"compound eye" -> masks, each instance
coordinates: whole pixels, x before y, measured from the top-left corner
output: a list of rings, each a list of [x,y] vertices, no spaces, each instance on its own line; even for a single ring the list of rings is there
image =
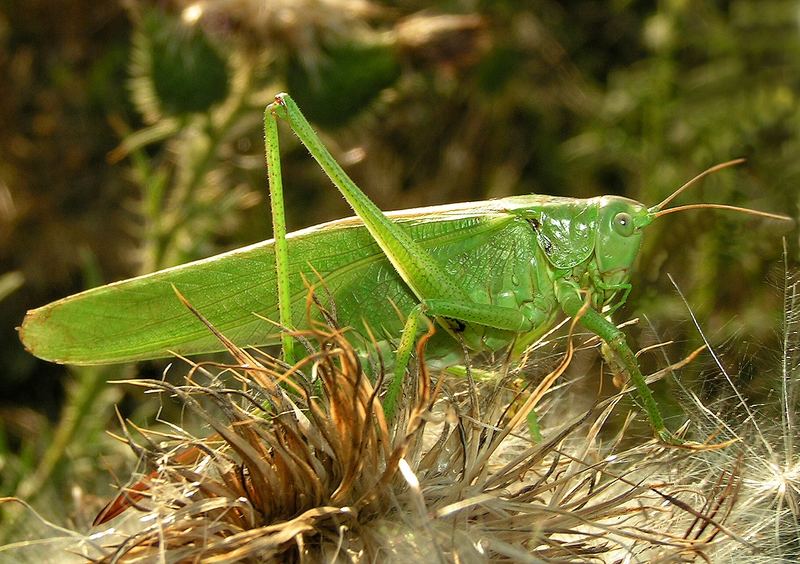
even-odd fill
[[[613,217],[613,228],[619,235],[627,237],[633,235],[635,227],[632,216],[625,212],[620,212]]]

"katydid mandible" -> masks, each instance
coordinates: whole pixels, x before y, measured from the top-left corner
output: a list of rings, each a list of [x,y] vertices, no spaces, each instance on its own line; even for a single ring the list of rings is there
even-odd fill
[[[370,332],[391,341],[403,334],[397,354],[394,381],[385,401],[392,406],[398,394],[421,315],[435,319],[441,328],[428,348],[441,351],[460,350],[459,342],[472,350],[497,350],[514,343],[517,349],[533,341],[550,327],[560,311],[572,318],[580,314],[579,323],[602,339],[628,373],[657,436],[668,442],[671,437],[624,334],[609,320],[609,313],[624,303],[630,290],[631,269],[639,251],[643,229],[660,215],[698,207],[732,209],[775,219],[791,220],[784,216],[715,204],[698,204],[669,208],[663,207],[699,177],[741,161],[726,162],[702,173],[659,204],[649,208],[635,200],[614,196],[579,199],[533,195],[383,213],[353,182],[332,157],[289,95],[279,94],[265,112],[266,153],[274,223],[274,239],[195,262],[82,292],[28,312],[19,331],[26,348],[38,357],[55,362],[75,364],[104,364],[219,351],[223,346],[174,295],[175,288],[218,329],[240,347],[282,343],[287,360],[295,361],[294,342],[288,333],[266,319],[278,319],[285,330],[306,325],[305,280],[323,280],[334,301],[339,324],[354,328],[356,337]],[[286,121],[358,215],[285,234],[277,127],[277,119]]]

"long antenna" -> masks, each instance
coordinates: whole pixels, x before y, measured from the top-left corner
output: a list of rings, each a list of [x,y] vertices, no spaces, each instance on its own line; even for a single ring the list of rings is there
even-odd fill
[[[711,167],[693,178],[680,187],[663,201],[650,209],[658,211],[688,188],[706,176],[723,169],[744,163],[746,159],[742,158],[738,158],[733,160],[721,163]],[[683,208],[672,208],[675,209],[684,209]],[[657,217],[660,214],[656,214]]]
[[[735,206],[722,204],[704,203],[698,203],[679,206],[658,211],[652,215],[655,218],[671,213],[693,209],[711,208],[728,210],[741,212],[756,216],[785,221],[795,221],[790,217],[785,215],[766,212]],[[663,203],[658,206],[663,205]]]

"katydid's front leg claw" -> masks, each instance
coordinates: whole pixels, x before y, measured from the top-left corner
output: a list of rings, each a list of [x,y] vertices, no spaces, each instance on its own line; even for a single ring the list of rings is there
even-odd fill
[[[681,447],[687,444],[685,440],[669,431],[668,429],[664,428],[656,433],[658,440],[663,444],[667,446]]]

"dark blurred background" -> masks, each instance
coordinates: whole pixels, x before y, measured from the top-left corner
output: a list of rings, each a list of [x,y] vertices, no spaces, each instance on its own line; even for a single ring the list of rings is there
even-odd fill
[[[580,197],[620,193],[652,206],[707,166],[744,156],[748,164],[716,175],[680,198],[680,203],[718,202],[795,215],[800,197],[800,2],[783,0],[533,1],[382,2],[377,0],[55,1],[4,2],[0,1],[0,338],[4,362],[0,390],[0,495],[23,494],[53,513],[59,507],[81,525],[80,510],[98,505],[90,494],[111,482],[105,469],[124,448],[105,439],[101,431],[113,425],[115,402],[128,415],[144,409],[141,396],[104,381],[139,374],[159,376],[162,365],[75,369],[43,363],[24,352],[14,333],[26,310],[92,286],[200,258],[270,237],[261,122],[263,108],[279,90],[290,92],[350,174],[383,210],[532,193]],[[648,317],[629,333],[639,346],[674,338],[673,359],[701,342],[666,274],[671,272],[725,363],[753,395],[770,396],[758,375],[777,366],[784,263],[781,236],[787,236],[790,262],[797,258],[797,231],[777,223],[730,213],[696,211],[670,216],[649,227],[631,298],[621,317]],[[346,204],[288,133],[283,148],[289,227],[295,229],[350,214]],[[686,376],[713,388],[700,361]]]

